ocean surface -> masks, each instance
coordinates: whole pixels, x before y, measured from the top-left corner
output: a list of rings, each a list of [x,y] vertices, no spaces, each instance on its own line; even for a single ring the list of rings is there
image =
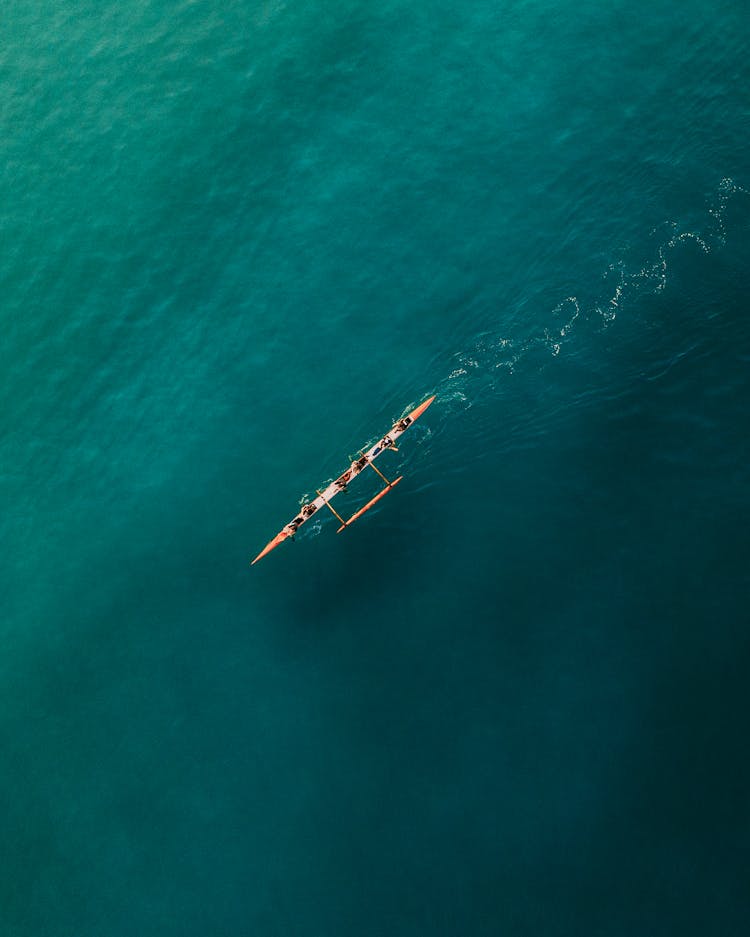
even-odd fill
[[[4,3],[0,52],[0,543],[0,937],[527,937],[746,936],[750,926],[750,18],[743,0],[413,3],[391,1],[27,3]],[[248,562],[347,457],[432,393],[437,401],[378,466],[405,481],[348,532],[320,515],[252,570]],[[349,514],[379,489],[374,473],[353,483],[337,507]]]

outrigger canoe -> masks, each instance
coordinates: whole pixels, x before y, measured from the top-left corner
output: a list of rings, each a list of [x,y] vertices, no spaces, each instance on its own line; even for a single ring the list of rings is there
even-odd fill
[[[427,409],[435,399],[433,395],[395,423],[389,432],[365,452],[360,450],[359,456],[336,480],[332,482],[322,491],[317,492],[318,496],[301,507],[299,514],[288,523],[264,548],[249,565],[253,565],[288,538],[293,537],[297,530],[324,505],[334,514],[341,524],[337,532],[341,532],[370,509],[402,480],[402,475],[391,482],[374,464],[374,460],[386,449],[396,450],[395,442]],[[367,467],[371,467],[387,485],[346,521],[330,504],[331,499],[340,492],[345,491],[349,482]]]

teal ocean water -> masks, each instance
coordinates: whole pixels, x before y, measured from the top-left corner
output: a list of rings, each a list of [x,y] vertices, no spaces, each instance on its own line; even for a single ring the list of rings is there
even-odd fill
[[[744,935],[750,932],[749,515],[750,26],[744,2],[576,2],[229,2],[21,4],[4,4],[0,56],[0,215],[2,219],[0,379],[0,933],[4,937],[508,935]],[[405,481],[350,531],[336,537],[334,518],[319,518],[251,570],[248,562],[353,451],[431,393],[437,401],[380,466]],[[374,474],[339,499],[348,514],[379,488]]]

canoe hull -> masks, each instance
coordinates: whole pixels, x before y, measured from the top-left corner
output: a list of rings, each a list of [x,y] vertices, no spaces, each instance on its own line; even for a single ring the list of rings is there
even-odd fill
[[[427,409],[435,399],[434,394],[396,422],[388,433],[353,462],[337,479],[332,482],[314,499],[307,504],[303,505],[298,515],[294,518],[271,540],[251,563],[252,566],[288,538],[293,536],[302,525],[337,494],[345,489],[351,480],[359,474],[386,449],[395,448],[395,442]],[[341,530],[371,507],[398,482],[392,482],[340,528]]]

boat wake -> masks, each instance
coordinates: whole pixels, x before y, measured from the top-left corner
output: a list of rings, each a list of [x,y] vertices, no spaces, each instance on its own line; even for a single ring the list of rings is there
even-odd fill
[[[584,328],[598,332],[611,328],[619,317],[635,312],[638,302],[646,296],[655,296],[663,292],[669,283],[673,258],[687,248],[696,249],[703,254],[710,254],[724,247],[729,239],[727,216],[732,200],[750,195],[750,191],[729,178],[724,178],[709,201],[704,217],[705,223],[697,230],[682,227],[678,221],[668,220],[649,232],[654,248],[650,259],[632,260],[624,248],[601,274],[598,292],[586,302],[574,294],[564,297],[542,319],[547,322],[533,334],[519,338],[511,334],[499,335],[486,332],[479,335],[471,349],[454,354],[450,372],[435,388],[442,405],[457,410],[466,410],[474,405],[486,394],[494,395],[501,387],[497,377],[512,375],[524,364],[542,368],[546,360],[557,358]]]

